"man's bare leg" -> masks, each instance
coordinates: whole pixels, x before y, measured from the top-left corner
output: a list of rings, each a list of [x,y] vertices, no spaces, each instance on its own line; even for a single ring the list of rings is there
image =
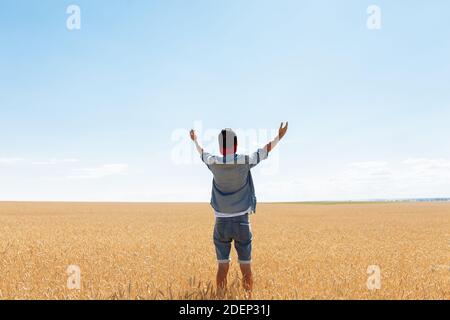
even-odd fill
[[[229,263],[219,263],[218,265],[218,269],[216,278],[217,286],[217,292],[220,298],[224,295],[227,284],[227,276],[229,268]]]
[[[247,294],[249,299],[251,299],[251,295],[253,287],[253,281],[252,277],[251,264],[240,264],[240,268],[242,273],[243,279],[243,287]]]

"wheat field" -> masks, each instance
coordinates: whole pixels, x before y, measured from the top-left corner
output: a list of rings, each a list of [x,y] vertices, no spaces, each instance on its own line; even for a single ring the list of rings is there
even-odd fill
[[[214,284],[216,264],[212,236],[214,217],[208,204],[42,203],[0,202],[0,299],[216,299]],[[254,237],[253,250],[254,288],[253,299],[450,299],[450,203],[386,203],[318,204],[260,204],[251,219]],[[235,253],[233,252],[226,299],[243,298]],[[369,290],[367,285],[369,265],[379,266],[381,281],[379,289]],[[80,271],[80,289],[68,287],[68,268],[71,264],[78,266]]]

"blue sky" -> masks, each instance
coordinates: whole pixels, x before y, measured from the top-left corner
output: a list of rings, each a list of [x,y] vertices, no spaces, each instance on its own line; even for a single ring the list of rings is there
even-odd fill
[[[329,200],[450,196],[450,89],[450,19],[450,3],[443,1],[341,1],[258,0],[72,1],[16,1],[0,0],[0,200],[163,201],[208,201],[212,176],[194,155],[194,149],[188,140],[187,129],[201,123],[200,140],[214,152],[218,152],[212,134],[223,127],[242,129],[240,152],[246,152],[266,143],[270,130],[276,129],[281,121],[290,121],[289,132],[276,151],[254,174],[258,200],[264,201]],[[81,30],[68,31],[66,8],[73,3],[81,8]],[[368,5],[377,4],[381,10],[381,30],[369,30],[366,25]],[[178,150],[192,153],[191,161],[177,161]],[[252,140],[251,132],[264,132]]]

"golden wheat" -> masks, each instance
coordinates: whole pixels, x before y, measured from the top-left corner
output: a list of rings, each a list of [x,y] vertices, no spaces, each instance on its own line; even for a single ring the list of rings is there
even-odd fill
[[[0,299],[216,299],[214,281],[216,264],[212,236],[214,218],[208,204],[123,204],[75,203],[11,203],[0,203]],[[251,217],[254,236],[253,264],[255,281],[254,299],[450,299],[450,203],[380,203],[375,204],[260,204],[256,215]],[[234,251],[227,299],[243,298]],[[369,290],[367,286],[367,269],[369,265],[378,265],[381,271],[381,289]],[[81,289],[69,289],[67,269],[69,265],[79,266],[81,273]]]

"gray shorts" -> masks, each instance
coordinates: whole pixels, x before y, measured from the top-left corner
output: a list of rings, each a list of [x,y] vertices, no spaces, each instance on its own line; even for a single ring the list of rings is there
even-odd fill
[[[234,245],[238,256],[238,262],[241,264],[247,264],[251,263],[252,239],[252,234],[248,214],[236,217],[222,218],[216,217],[213,237],[214,241],[217,259],[219,263],[226,263],[230,262],[231,243],[234,241]]]

